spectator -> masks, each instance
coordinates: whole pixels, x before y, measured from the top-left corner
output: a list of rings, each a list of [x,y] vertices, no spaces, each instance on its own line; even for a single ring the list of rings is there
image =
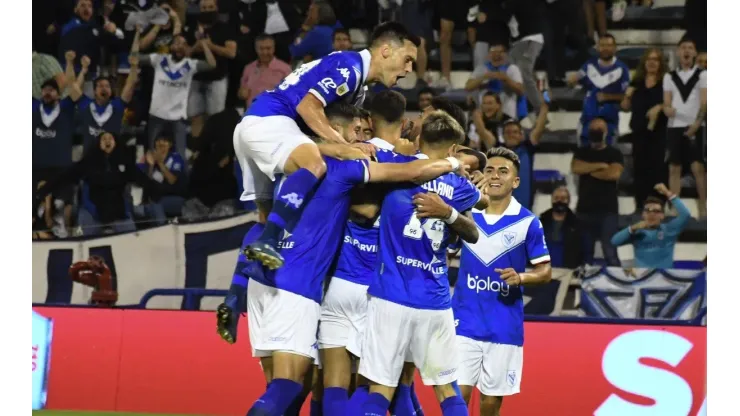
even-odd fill
[[[623,170],[623,157],[620,151],[606,143],[606,137],[608,129],[606,121],[600,118],[593,119],[588,127],[590,146],[586,147],[580,147],[574,154],[571,165],[572,173],[579,176],[578,193],[579,197],[576,210],[587,239],[585,255],[587,263],[592,264],[594,259],[594,245],[596,240],[600,240],[607,265],[612,266],[619,266],[619,260],[616,249],[611,243],[611,238],[617,230],[618,224],[618,190],[617,183]]]
[[[305,20],[301,27],[301,31],[298,36],[290,47],[290,52],[293,59],[300,59],[306,62],[321,58],[333,51],[333,34],[335,29],[342,26],[337,20],[333,9],[329,3],[325,2],[314,2],[310,6]]]
[[[226,23],[219,22],[218,5],[216,0],[200,0],[200,10],[197,28],[186,33],[186,37],[191,48],[190,57],[199,60],[208,60],[207,53],[212,53],[216,59],[216,66],[213,70],[199,73],[194,76],[188,99],[187,112],[191,122],[191,129],[193,137],[199,137],[204,123],[204,117],[218,113],[224,110],[228,91],[228,62],[236,57],[237,51],[237,46],[234,35]],[[206,47],[210,51],[206,53]]]
[[[200,61],[185,57],[187,52],[187,43],[183,35],[174,36],[170,48],[170,55],[152,54],[138,57],[138,44],[137,39],[139,35],[138,29],[132,49],[132,67],[142,65],[154,67],[154,82],[148,122],[149,147],[153,147],[154,141],[165,128],[173,132],[175,143],[175,148],[180,155],[186,158],[186,107],[193,77],[196,72],[210,70],[216,67],[216,61],[207,44],[202,47],[207,61]]]
[[[570,48],[576,51],[575,62],[584,62],[590,58],[590,44],[586,35],[585,20],[583,14],[582,0],[547,0],[548,28],[545,35],[545,51],[549,83],[550,87],[565,87],[565,76],[567,59],[566,52],[566,44],[569,40]]]
[[[216,218],[235,214],[235,198],[238,189],[237,178],[234,174],[235,167],[234,161],[233,134],[235,127],[241,120],[241,116],[234,108],[228,108],[222,112],[210,117],[204,126],[202,138],[198,143],[192,170],[189,177],[188,192],[188,197],[182,209],[182,216],[187,219],[194,220],[205,218]]]
[[[516,65],[509,63],[506,53],[506,45],[500,44],[492,44],[489,53],[489,61],[475,69],[466,83],[465,89],[469,91],[481,91],[476,101],[480,102],[484,92],[489,91],[499,95],[503,112],[511,118],[519,119],[519,113],[526,110],[526,100],[520,102],[519,98],[525,93],[524,88],[522,74]],[[519,106],[523,105],[524,109],[520,110]]]
[[[33,231],[32,240],[47,240],[55,238],[52,232],[54,225],[54,202],[51,195],[46,195],[40,203],[35,206],[35,210],[33,216]],[[46,181],[40,181],[37,186],[37,190],[44,186]],[[66,236],[66,230],[64,226],[64,219],[62,218],[61,226],[65,231],[65,238]]]
[[[699,68],[705,71],[707,70],[707,52],[700,52],[697,56],[696,63]]]
[[[177,13],[170,4],[163,0],[160,4],[160,8],[168,13],[169,17],[169,21],[163,25],[153,24],[144,35],[139,38],[139,52],[146,54],[154,53],[165,54],[170,53],[169,47],[172,42],[173,37],[182,33],[182,23]]]
[[[58,85],[54,79],[49,79],[42,84],[42,93],[41,100],[33,99],[32,126],[32,177],[34,189],[43,181],[48,182],[58,176],[72,165],[72,152],[74,127],[75,104],[83,94],[75,83],[70,86],[70,95],[66,98],[60,100],[60,91]],[[66,226],[71,226],[71,207],[74,197],[74,186],[70,183],[56,189],[53,195],[53,201],[62,200]]]
[[[76,163],[62,174],[47,182],[36,194],[38,201],[59,187],[83,180],[82,200],[78,215],[78,225],[82,228],[84,236],[99,235],[103,227],[111,226],[115,232],[128,232],[136,230],[130,206],[130,196],[126,195],[126,185],[131,182],[136,183],[152,195],[157,195],[157,184],[149,179],[138,169],[122,147],[117,145],[115,135],[105,132],[100,135],[96,146],[89,147],[83,159]]]
[[[682,167],[689,166],[696,180],[696,187],[699,199],[698,206],[700,218],[706,217],[706,201],[707,195],[705,162],[704,157],[703,128],[707,106],[707,79],[706,72],[695,66],[696,50],[694,42],[689,39],[683,39],[679,44],[678,50],[679,68],[664,75],[663,82],[664,99],[663,110],[668,119],[666,138],[668,150],[669,176],[669,187],[674,194],[680,195]]]
[[[334,52],[335,51],[344,51],[351,50],[353,45],[352,43],[350,34],[348,30],[340,27],[335,29],[333,33],[332,42]]]
[[[424,111],[427,107],[431,105],[432,100],[435,96],[434,90],[430,88],[426,87],[420,89],[417,96],[418,102],[418,106],[420,111]]]
[[[366,110],[359,108],[359,112],[360,110],[361,130],[362,128],[360,140],[365,141],[371,140],[374,136],[374,132],[373,128],[371,124],[370,112]]]
[[[528,209],[531,209],[534,197],[534,153],[545,130],[548,110],[547,105],[543,105],[534,128],[530,133],[529,137],[525,137],[524,131],[518,121],[511,120],[503,124],[503,130],[504,146],[516,153],[520,160],[519,177],[520,179],[518,187],[514,189],[513,195],[520,204]]]
[[[263,33],[271,36],[275,39],[276,47],[275,57],[289,63],[291,59],[289,48],[294,40],[293,34],[301,24],[302,16],[298,13],[293,0],[279,0],[270,2],[262,1],[239,1],[239,24],[240,33],[246,38],[245,49],[251,48],[252,41],[257,35]]]
[[[350,143],[359,142],[364,136],[362,129],[362,124],[361,119],[363,115],[358,108],[350,104],[338,102],[326,107],[326,115],[332,128],[338,132]]]
[[[475,68],[484,64],[488,58],[491,45],[501,44],[508,45],[510,34],[508,23],[511,16],[504,8],[503,2],[499,0],[485,0],[480,1],[479,8],[474,25],[476,33],[476,42],[474,46],[473,57],[473,64]]]
[[[88,75],[89,81],[85,83],[83,91],[88,95],[93,96],[91,79],[97,75],[101,54],[101,47],[105,45],[112,47],[119,45],[124,38],[124,32],[111,21],[104,19],[101,25],[93,19],[93,9],[92,0],[78,0],[74,10],[75,16],[62,27],[58,55],[60,62],[64,62],[64,54],[68,51],[74,51],[76,55],[75,68],[78,73],[81,66],[79,59],[87,55],[90,60]]]
[[[468,37],[472,49],[475,39],[473,26],[469,26],[467,19],[468,8],[466,4],[459,7],[452,7],[447,0],[435,0],[436,8],[436,15],[439,16],[439,49],[441,65],[441,77],[433,83],[433,87],[440,88],[449,89],[451,85],[452,51],[452,36],[455,28],[468,27]]]
[[[526,97],[532,105],[535,114],[539,112],[543,102],[543,97],[539,90],[534,72],[535,62],[543,47],[544,41],[543,29],[546,21],[546,14],[545,3],[540,0],[504,0],[505,7],[512,13],[513,18],[510,24],[511,37],[513,41],[509,55],[512,63],[518,67],[521,72],[522,81]]]
[[[33,0],[32,4],[31,37],[33,50],[43,54],[56,55],[58,50],[58,45],[62,26],[69,20],[74,3],[72,0]],[[51,77],[46,77],[45,80]]]
[[[552,207],[541,214],[540,218],[543,228],[545,240],[550,254],[552,267],[575,269],[585,264],[584,249],[584,235],[576,215],[570,208],[570,194],[566,185],[561,185],[554,190],[551,197]]]
[[[248,108],[255,97],[264,91],[275,88],[282,80],[290,74],[291,70],[290,66],[285,62],[275,57],[275,40],[269,35],[261,35],[256,38],[255,47],[257,53],[258,59],[245,66],[241,80],[241,86],[239,92],[239,98],[245,101]]]
[[[416,71],[417,79],[417,86],[424,86],[428,83],[427,72],[428,61],[427,44],[427,39],[433,39],[432,23],[434,10],[432,1],[420,0],[405,0],[401,5],[401,20],[408,32],[420,38],[420,44],[417,49]]]
[[[660,49],[650,48],[643,54],[632,82],[626,92],[621,105],[622,109],[626,111],[632,110],[630,125],[632,141],[632,151],[634,166],[635,202],[638,211],[642,209],[644,202],[652,191],[655,184],[666,182],[665,150],[665,131],[667,120],[663,113],[663,87],[662,82],[666,69],[666,64]]]
[[[611,241],[614,246],[620,246],[630,243],[634,246],[635,267],[668,269],[673,267],[674,249],[679,236],[685,227],[690,217],[690,212],[681,200],[674,194],[670,192],[664,184],[660,183],[655,186],[656,191],[671,202],[679,215],[667,223],[662,223],[665,217],[664,212],[663,200],[652,195],[645,200],[642,215],[642,221],[632,225],[614,234]]]
[[[163,133],[155,140],[154,149],[147,152],[145,158],[146,162],[145,171],[150,179],[160,184],[161,197],[157,203],[152,201],[145,205],[140,206],[136,211],[138,215],[154,219],[157,225],[163,225],[167,218],[180,216],[186,192],[187,182],[185,171],[185,163],[183,157],[174,150],[173,141],[170,135]]]
[[[126,105],[131,102],[137,80],[138,71],[130,71],[120,97],[113,97],[113,93],[110,80],[106,77],[99,77],[94,80],[94,99],[84,96],[78,101],[78,114],[79,126],[82,130],[84,148],[94,144],[102,132],[109,132],[115,135],[120,134]],[[80,89],[90,62],[89,58],[83,57],[81,61],[82,69],[76,82]]]
[[[42,95],[41,86],[44,82],[50,79],[54,79],[63,93],[62,98],[66,97],[66,91],[67,79],[65,73],[56,58],[50,55],[41,53],[33,52],[32,57],[32,97],[35,99],[40,99]]]
[[[492,91],[485,92],[481,101],[481,107],[473,111],[471,116],[472,122],[470,133],[470,139],[478,143],[478,149],[484,153],[503,142],[503,127],[510,121],[515,120],[503,112],[500,98]]]
[[[607,0],[584,0],[583,6],[585,14],[585,18],[587,27],[587,35],[590,42],[593,42],[595,32],[599,39],[607,34],[607,20],[606,15],[607,5],[606,7]]]
[[[581,84],[586,90],[580,122],[580,135],[581,145],[587,146],[589,142],[589,126],[592,120],[598,117],[607,122],[608,128],[607,142],[612,143],[616,136],[619,122],[619,107],[629,83],[629,68],[621,61],[615,57],[616,49],[616,40],[611,34],[606,34],[599,39],[599,57],[591,59],[583,64],[579,72],[573,73],[568,81],[570,85]]]

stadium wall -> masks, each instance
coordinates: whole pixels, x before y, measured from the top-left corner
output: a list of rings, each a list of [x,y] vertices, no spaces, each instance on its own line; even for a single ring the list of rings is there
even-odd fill
[[[262,373],[257,361],[251,358],[245,319],[241,320],[240,339],[236,345],[227,345],[216,334],[213,314],[206,312],[119,309],[113,310],[72,307],[33,307],[34,311],[53,320],[53,325],[47,409],[120,411],[212,415],[242,415],[265,388]],[[706,414],[706,327],[592,323],[526,322],[525,362],[521,394],[505,400],[506,413],[524,416],[539,416],[545,413],[552,416],[596,415],[603,416],[650,415],[693,416]],[[427,415],[440,415],[431,387],[418,387],[418,393]],[[478,406],[473,404],[470,415],[478,415]]]

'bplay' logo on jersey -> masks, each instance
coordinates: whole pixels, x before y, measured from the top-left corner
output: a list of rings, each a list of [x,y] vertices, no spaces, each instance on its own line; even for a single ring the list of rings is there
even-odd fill
[[[477,276],[472,276],[468,273],[467,280],[467,285],[470,290],[475,289],[477,294],[483,291],[488,291],[501,293],[502,296],[508,296],[510,292],[510,288],[509,285],[503,282],[495,280],[492,280],[490,276],[485,279],[482,279]]]

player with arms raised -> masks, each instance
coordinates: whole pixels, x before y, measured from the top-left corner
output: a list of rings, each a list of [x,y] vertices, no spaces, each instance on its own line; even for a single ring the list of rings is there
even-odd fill
[[[475,242],[478,237],[474,222],[462,214],[475,206],[485,208],[488,202],[466,178],[448,174],[419,186],[411,184],[393,189],[384,198],[381,211],[378,265],[370,286],[366,328],[362,343],[359,373],[370,381],[370,394],[363,405],[361,414],[386,414],[406,359],[413,362],[419,370],[424,384],[433,385],[445,416],[467,415],[467,407],[451,385],[456,379],[457,362],[455,334],[445,253],[451,235],[448,226],[465,240]],[[410,158],[444,159],[464,137],[463,129],[451,116],[443,112],[434,112],[425,119],[420,137],[420,154]]]
[[[276,89],[264,92],[255,98],[234,133],[234,145],[236,156],[242,169],[244,191],[241,200],[256,200],[262,217],[269,213],[264,231],[257,241],[247,246],[247,256],[260,262],[272,269],[281,267],[284,261],[277,249],[278,241],[287,224],[295,224],[303,207],[307,203],[327,169],[319,147],[300,130],[304,125],[327,143],[347,143],[340,134],[333,129],[324,112],[324,107],[335,101],[348,101],[359,104],[364,100],[364,84],[379,82],[390,88],[411,71],[416,56],[419,39],[408,34],[402,25],[392,22],[387,22],[376,27],[371,37],[369,49],[358,52],[337,52],[320,59],[302,65],[282,81]],[[273,199],[273,182],[277,173],[289,175],[275,196],[271,213],[269,201]],[[323,153],[332,157],[336,154]]]
[[[490,205],[483,211],[474,209],[472,215],[480,236],[477,242],[464,242],[452,304],[455,317],[460,365],[458,373],[458,382],[465,400],[469,402],[474,386],[481,392],[481,415],[499,416],[503,397],[519,393],[523,361],[523,285],[545,283],[551,280],[550,259],[540,221],[533,213],[520,205],[512,196],[512,192],[519,184],[518,170],[520,166],[518,156],[510,150],[500,147],[489,151],[484,177],[478,186],[489,197]],[[531,272],[524,271],[529,262],[535,267]]]

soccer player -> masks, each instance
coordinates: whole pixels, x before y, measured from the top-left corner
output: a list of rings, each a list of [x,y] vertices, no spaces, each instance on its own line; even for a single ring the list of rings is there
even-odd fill
[[[280,248],[286,260],[285,266],[277,270],[259,269],[258,273],[250,274],[247,302],[250,341],[256,357],[271,357],[271,360],[262,360],[263,370],[272,377],[267,390],[253,405],[247,416],[280,416],[300,393],[304,375],[317,355],[317,331],[324,280],[339,248],[351,203],[350,192],[355,185],[370,182],[399,181],[426,181],[445,173],[455,171],[460,167],[458,159],[436,160],[421,160],[400,164],[383,164],[365,161],[341,161],[326,157],[327,173],[290,234],[281,241]]]
[[[452,301],[457,333],[457,349],[459,357],[458,382],[466,402],[470,400],[473,387],[477,387],[481,394],[481,414],[498,416],[503,397],[519,393],[522,373],[523,353],[523,285],[547,283],[551,278],[550,259],[540,221],[533,213],[522,206],[511,195],[518,184],[519,159],[513,151],[499,147],[489,150],[488,163],[484,171],[485,178],[479,186],[489,199],[489,206],[484,210],[474,210],[472,215],[480,237],[477,242],[463,242],[459,273]],[[528,263],[535,265],[531,272],[524,271]]]
[[[420,371],[424,384],[433,385],[445,416],[467,414],[466,404],[456,393],[452,385],[457,367],[456,344],[445,253],[451,235],[448,226],[465,240],[475,242],[479,236],[474,221],[462,214],[474,207],[485,208],[488,202],[467,179],[452,175],[444,175],[421,185],[409,185],[390,190],[383,200],[380,218],[380,234],[378,250],[378,266],[368,289],[369,299],[365,333],[363,337],[359,373],[370,381],[370,394],[362,407],[362,414],[385,414],[388,409],[404,365],[405,360],[412,361]],[[428,115],[423,123],[420,138],[420,154],[415,158],[444,159],[464,137],[462,127],[449,115],[440,111]]]
[[[243,172],[244,200],[256,200],[262,215],[270,211],[269,200],[273,200],[272,188],[275,175],[281,173],[288,175],[276,195],[263,233],[257,241],[247,247],[247,256],[259,261],[272,270],[281,267],[284,261],[277,249],[278,241],[287,224],[295,223],[303,207],[309,200],[327,169],[318,147],[299,127],[299,123],[303,124],[328,143],[347,143],[333,128],[323,110],[327,104],[338,101],[351,101],[358,105],[364,100],[364,84],[379,82],[390,87],[412,70],[412,64],[416,58],[419,39],[409,34],[401,24],[388,22],[377,26],[371,37],[369,50],[338,52],[302,65],[282,81],[276,89],[266,91],[255,98],[234,133],[234,149]]]

